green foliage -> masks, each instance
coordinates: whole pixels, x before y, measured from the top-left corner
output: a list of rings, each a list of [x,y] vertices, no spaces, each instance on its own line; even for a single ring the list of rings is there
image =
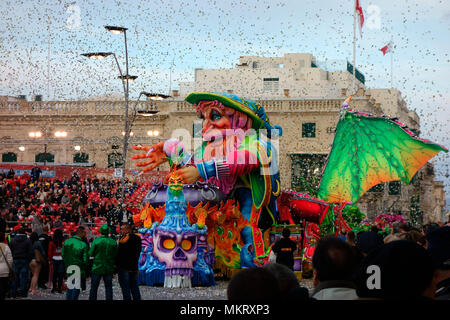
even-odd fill
[[[299,177],[298,180],[298,184],[299,190],[305,190],[307,194],[308,194],[313,197],[317,198],[318,192],[318,188],[317,188],[313,186],[317,186],[319,182],[319,180],[317,177],[311,178],[313,179],[312,183],[310,183],[303,177]]]
[[[362,221],[365,217],[364,213],[360,211],[359,207],[352,205],[346,205],[343,210],[343,214],[342,215],[344,219],[348,225],[352,230],[359,226]]]

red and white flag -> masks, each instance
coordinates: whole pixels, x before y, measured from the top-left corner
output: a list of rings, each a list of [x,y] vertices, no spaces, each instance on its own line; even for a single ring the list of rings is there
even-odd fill
[[[358,21],[358,25],[360,32],[361,38],[362,36],[362,29],[364,22],[364,17],[362,8],[359,3],[359,0],[356,0],[355,3],[355,10],[357,14]]]
[[[393,47],[392,41],[390,41],[387,45],[381,48],[380,51],[384,52],[383,53],[383,55],[385,55],[390,52],[392,51],[392,47]]]

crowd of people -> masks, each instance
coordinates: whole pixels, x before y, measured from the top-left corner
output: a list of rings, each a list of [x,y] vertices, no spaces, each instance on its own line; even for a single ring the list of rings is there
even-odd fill
[[[17,177],[12,169],[7,173],[0,173],[0,299],[27,297],[29,292],[38,294],[52,284],[51,293],[61,293],[65,290],[67,299],[78,299],[79,289],[68,289],[64,283],[68,273],[67,266],[78,265],[81,271],[81,289],[86,289],[86,278],[91,278],[90,299],[96,300],[98,287],[102,278],[105,284],[107,299],[112,299],[112,275],[117,272],[124,299],[140,299],[139,289],[137,285],[137,265],[141,248],[140,237],[134,234],[134,229],[132,215],[139,212],[138,205],[130,202],[125,203],[137,189],[141,187],[138,183],[126,181],[124,193],[126,199],[122,199],[122,190],[118,180],[93,178],[81,179],[75,170],[70,179],[46,179],[40,177],[41,171],[37,166],[31,170],[31,175],[25,174]],[[92,230],[98,230],[98,234],[94,234]]]
[[[345,236],[321,238],[317,243],[312,260],[314,288],[310,291],[306,288],[301,287],[298,279],[292,270],[293,260],[292,254],[295,243],[288,239],[289,234],[288,230],[283,232],[283,239],[275,243],[277,255],[276,263],[267,264],[260,268],[252,268],[243,270],[234,276],[228,285],[227,294],[229,300],[359,300],[395,300],[399,299],[418,300],[450,300],[450,223],[444,224],[431,223],[423,226],[421,229],[413,228],[406,224],[395,225],[392,234],[383,237],[381,232],[374,226],[371,231],[361,232],[355,235],[353,231],[348,232]]]
[[[122,191],[116,180],[100,179],[80,179],[75,172],[70,179],[42,179],[38,170],[32,171],[32,175],[16,176],[12,170],[6,174],[0,172],[0,299],[27,297],[28,293],[38,294],[51,283],[51,293],[66,293],[66,300],[77,300],[81,290],[86,290],[87,279],[90,278],[89,300],[97,300],[98,287],[103,279],[105,286],[105,299],[113,300],[112,278],[116,273],[124,300],[141,300],[138,282],[138,261],[141,250],[141,239],[135,232],[132,215],[138,212],[138,206],[121,199]],[[313,270],[313,290],[302,287],[293,269],[296,244],[291,240],[289,230],[283,230],[283,238],[273,245],[273,251],[276,255],[276,260],[259,268],[242,269],[229,282],[227,294],[229,300],[255,299],[312,300],[397,299],[450,299],[450,223],[444,224],[428,224],[416,229],[406,224],[395,225],[392,234],[383,237],[381,232],[374,227],[371,231],[356,234],[351,231],[339,237],[324,237],[317,242],[312,262]],[[74,273],[73,266],[80,269],[80,285],[69,285],[69,276]],[[128,182],[125,186],[125,194],[128,198],[142,186],[136,183]],[[88,235],[94,224],[100,224],[98,236]],[[73,225],[70,229],[65,227],[69,224]]]
[[[115,235],[117,230],[114,226],[124,223],[132,223],[132,215],[139,211],[138,203],[129,203],[125,204],[122,200],[122,188],[119,179],[93,178],[81,179],[75,171],[70,179],[58,179],[40,178],[40,169],[36,166],[31,172],[31,176],[26,173],[20,176],[16,176],[12,168],[7,174],[0,172],[0,211],[1,215],[0,230],[10,234],[21,225],[29,232],[34,231],[41,235],[44,225],[51,231],[64,227],[66,223],[72,226],[80,224],[92,226],[96,223],[101,225],[96,218],[105,219]],[[125,200],[131,196],[141,186],[136,182],[125,181]]]

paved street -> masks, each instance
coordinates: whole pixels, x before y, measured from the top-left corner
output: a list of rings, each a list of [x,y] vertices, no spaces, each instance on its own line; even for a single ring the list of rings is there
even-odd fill
[[[226,289],[229,281],[219,280],[216,286],[208,287],[180,288],[166,288],[160,287],[140,286],[140,291],[143,299],[146,300],[226,300]],[[48,290],[41,290],[39,294],[32,294],[30,293],[26,300],[65,300],[65,294],[53,293],[53,295],[48,288]],[[114,300],[122,300],[122,294],[117,279],[117,275],[113,279],[113,292]],[[79,300],[88,300],[89,296],[90,281],[88,279],[87,284],[87,289],[80,294]],[[104,284],[102,282],[98,291],[98,300],[104,300],[105,296]],[[312,288],[312,280],[302,280],[301,285],[310,289]],[[25,300],[23,297],[21,300]]]

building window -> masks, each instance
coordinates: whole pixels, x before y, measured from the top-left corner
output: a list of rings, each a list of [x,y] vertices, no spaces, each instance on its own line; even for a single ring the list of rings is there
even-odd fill
[[[369,188],[368,192],[378,193],[380,193],[384,192],[384,183],[379,183],[381,184],[378,184],[374,186],[370,189]]]
[[[401,193],[401,183],[398,181],[391,181],[393,182],[389,182],[388,191],[389,195],[400,195]]]
[[[3,153],[2,156],[2,162],[17,162],[17,155],[15,153],[9,152],[7,153]]]
[[[89,161],[89,155],[85,153],[77,153],[73,155],[73,162],[76,163],[88,163]]]
[[[252,65],[253,68],[258,68],[259,67],[258,62],[253,62]]]
[[[194,121],[193,126],[193,138],[201,138],[202,136],[202,125],[203,125],[202,121]]]
[[[263,81],[263,88],[265,92],[269,92],[278,91],[279,87],[279,78],[264,78]]]
[[[302,137],[305,138],[315,138],[316,136],[316,123],[302,123]]]
[[[123,167],[123,164],[122,155],[123,154],[114,152],[115,153],[112,153],[108,154],[108,168],[118,168]]]
[[[40,153],[35,155],[35,162],[49,162],[53,163],[54,161],[54,155],[50,153]]]
[[[299,192],[307,191],[308,193],[308,188],[317,188],[319,182],[321,177],[323,168],[327,155],[325,154],[291,154],[292,168],[291,166],[292,173],[291,180],[291,184],[292,188]]]

